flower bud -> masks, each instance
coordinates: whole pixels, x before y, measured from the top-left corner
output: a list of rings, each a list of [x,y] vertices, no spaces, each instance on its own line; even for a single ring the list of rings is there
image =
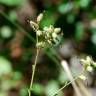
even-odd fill
[[[38,17],[37,18],[37,22],[40,22],[41,21],[43,17],[43,13],[40,13]]]
[[[36,32],[38,36],[42,35],[42,31],[39,30],[37,31]]]
[[[51,44],[52,44],[51,40],[48,40],[48,43]]]
[[[45,46],[45,42],[41,41],[43,42],[38,42],[36,46],[41,48]]]
[[[49,28],[45,26],[43,29],[44,31],[48,31]]]
[[[44,27],[44,29],[43,30],[50,33],[51,32],[53,31],[52,27]]]
[[[87,62],[91,63],[92,61],[92,60],[88,55],[86,59],[87,61]]]
[[[84,75],[80,75],[79,78],[83,80],[86,80],[86,77]]]
[[[35,22],[31,21],[29,22],[31,26],[34,30],[39,28],[38,27],[38,26]]]
[[[56,33],[58,33],[62,30],[59,28],[55,28],[54,31]]]
[[[57,34],[56,33],[52,33],[52,37],[55,38],[57,37]]]
[[[86,69],[86,71],[91,72],[93,71],[93,68],[90,66],[89,65]]]
[[[80,60],[83,65],[86,64],[88,66],[94,61],[88,56],[87,55],[86,59],[82,59]]]
[[[96,68],[96,62],[93,62],[94,67]]]

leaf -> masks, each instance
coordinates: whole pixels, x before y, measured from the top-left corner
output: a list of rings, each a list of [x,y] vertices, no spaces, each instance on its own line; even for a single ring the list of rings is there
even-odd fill
[[[96,30],[92,35],[91,39],[92,43],[96,45]]]
[[[33,92],[37,94],[41,94],[43,91],[43,86],[41,84],[35,83],[33,85]]]
[[[84,31],[84,27],[82,23],[83,22],[78,22],[76,25],[76,29],[75,36],[77,41],[81,40],[83,36]]]
[[[25,0],[0,0],[0,3],[3,4],[7,5],[8,6],[14,6],[22,4],[24,1]]]
[[[50,80],[45,88],[45,90],[46,96],[52,96],[59,88],[58,82],[57,82],[53,80],[51,82]]]
[[[65,3],[67,4],[62,4],[58,7],[58,11],[63,14],[64,13],[66,13],[72,10],[73,6],[73,3]]]
[[[91,0],[79,0],[79,5],[83,8],[88,7],[89,4]]]
[[[10,61],[9,61],[5,58],[1,56],[0,57],[0,76],[2,76],[4,74],[10,74],[8,73],[12,72],[12,67]]]
[[[10,27],[8,26],[3,26],[2,28],[1,26],[0,35],[5,39],[10,38],[12,35],[12,31]]]

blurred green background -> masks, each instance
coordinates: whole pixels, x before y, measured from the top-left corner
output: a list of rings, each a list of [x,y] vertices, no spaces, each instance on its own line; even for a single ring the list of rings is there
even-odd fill
[[[41,28],[44,26],[54,25],[55,27],[59,27],[61,28],[63,33],[64,33],[63,39],[60,44],[60,45],[55,47],[42,49],[39,55],[37,69],[36,67],[36,71],[34,83],[34,89],[32,93],[32,96],[50,96],[64,84],[68,78],[66,74],[62,69],[60,62],[63,59],[67,60],[72,70],[73,76],[75,76],[79,74],[81,69],[80,63],[78,58],[81,57],[88,55],[92,56],[95,61],[96,57],[96,0],[0,0],[0,96],[28,96],[28,88],[30,83],[31,75],[31,64],[33,64],[36,52],[35,43],[35,34],[30,26],[28,22],[29,20],[33,20],[35,21],[38,14],[44,11],[45,11],[44,18],[41,23]],[[72,86],[70,85],[57,96],[73,96]],[[91,74],[92,82],[88,85],[92,87],[96,84],[93,81],[94,76],[96,80],[96,75],[92,75]]]

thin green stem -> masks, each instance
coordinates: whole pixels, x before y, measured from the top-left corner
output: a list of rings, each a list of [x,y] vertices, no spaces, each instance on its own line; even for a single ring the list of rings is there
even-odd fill
[[[67,88],[65,87],[71,84],[71,83],[79,78],[80,75],[84,73],[82,72],[81,74],[76,77],[73,79],[73,81],[68,82],[65,83],[65,85],[55,92],[53,96],[59,95],[57,94],[64,89],[65,88]]]
[[[28,91],[29,91],[29,96],[31,96],[31,92],[33,88],[32,89],[33,85],[34,77],[36,69],[37,61],[39,53],[39,49],[37,49],[35,61],[33,66],[32,64],[32,75],[31,80],[30,87]]]
[[[40,49],[40,48],[37,47],[36,54],[36,56],[35,61],[33,66],[32,64],[32,73],[30,86],[28,92],[29,92],[29,96],[31,96],[31,92],[33,89],[33,85],[34,77],[36,69],[37,61]],[[36,44],[38,43],[38,36],[36,36],[37,43]]]

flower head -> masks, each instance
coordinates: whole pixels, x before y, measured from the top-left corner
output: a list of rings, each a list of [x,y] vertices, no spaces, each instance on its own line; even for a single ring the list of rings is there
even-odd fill
[[[86,59],[82,59],[80,60],[82,65],[83,65],[84,70],[90,72],[92,72],[95,68],[96,70],[96,62],[94,62],[92,58],[88,56],[87,55]]]
[[[47,26],[46,26],[42,29],[39,28],[40,24],[39,26],[40,23],[39,23],[43,18],[43,12],[42,14],[41,12],[37,18],[37,22],[30,21],[30,24],[33,29],[36,33],[37,38],[38,36],[38,41],[36,45],[36,46],[41,48],[49,45],[55,45],[59,43],[57,42],[60,42],[62,35],[60,33],[61,29],[59,28],[54,28],[54,26],[53,25]]]

